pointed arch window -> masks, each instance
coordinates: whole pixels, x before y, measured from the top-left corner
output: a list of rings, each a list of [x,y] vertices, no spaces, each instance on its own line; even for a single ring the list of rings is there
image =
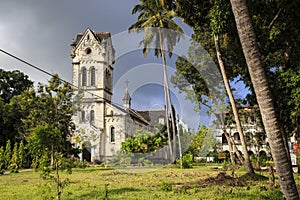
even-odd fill
[[[95,86],[96,81],[95,72],[95,67],[91,67],[90,72],[90,76],[91,84],[89,85],[94,86]]]
[[[82,75],[82,86],[87,86],[87,71],[85,67],[83,67],[81,71]]]
[[[240,142],[240,137],[238,132],[235,132],[233,135],[233,137],[236,142]]]
[[[94,124],[95,120],[95,115],[94,110],[91,110],[90,113],[90,123],[93,124]]]
[[[115,143],[115,127],[113,126],[111,127],[110,128],[110,141],[111,143]]]
[[[84,122],[85,120],[85,111],[81,111],[81,121]]]

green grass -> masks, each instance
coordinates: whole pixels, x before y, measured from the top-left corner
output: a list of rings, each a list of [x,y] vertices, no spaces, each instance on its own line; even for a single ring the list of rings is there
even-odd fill
[[[144,173],[127,173],[123,171],[93,167],[82,169],[73,169],[73,173],[69,175],[63,172],[61,174],[63,179],[70,178],[70,183],[64,189],[61,199],[104,199],[105,195],[105,184],[108,184],[108,199],[113,200],[147,200],[158,199],[162,200],[169,199],[176,199],[180,200],[185,199],[191,200],[202,199],[225,199],[283,199],[279,187],[269,187],[268,179],[262,176],[248,177],[243,169],[237,170],[235,173],[238,178],[230,178],[230,172],[220,177],[221,169],[213,169],[212,165],[206,165],[204,166],[197,166],[190,169],[178,169],[174,167],[167,167],[159,169],[155,171]],[[52,181],[41,180],[39,172],[29,171],[20,173],[0,175],[0,199],[10,200],[25,199],[55,199],[55,188]],[[296,183],[299,179],[296,177]]]

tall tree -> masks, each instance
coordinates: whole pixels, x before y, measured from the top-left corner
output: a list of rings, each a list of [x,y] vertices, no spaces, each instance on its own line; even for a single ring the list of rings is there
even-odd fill
[[[166,44],[169,56],[173,56],[172,55],[173,48],[183,33],[182,29],[175,23],[173,19],[176,15],[175,10],[168,10],[164,9],[164,1],[156,0],[153,1],[141,0],[139,4],[138,4],[133,8],[132,13],[133,14],[139,13],[138,20],[133,24],[129,27],[129,31],[134,31],[139,32],[145,30],[146,32],[143,39],[140,43],[144,45],[143,53],[145,57],[151,49],[151,45],[154,41],[155,49],[155,56],[161,56],[163,64],[164,83],[164,87],[166,108],[166,119],[168,119],[168,110],[170,110],[172,127],[173,137],[173,149],[171,147],[169,138],[169,145],[172,161],[175,161],[176,155],[176,132],[175,128],[176,126],[175,117],[172,111],[172,105],[167,75],[165,49]],[[167,129],[170,139],[170,133],[169,126],[167,123]]]
[[[32,81],[28,79],[28,76],[21,72],[17,70],[11,71],[6,71],[2,69],[0,69],[0,97],[2,97],[7,104],[13,96],[21,94],[24,91],[28,89],[33,86],[33,82]]]
[[[13,143],[18,142],[22,138],[20,134],[21,132],[21,118],[25,116],[27,112],[22,112],[19,107],[17,102],[12,99],[21,94],[33,86],[33,82],[29,80],[27,75],[25,75],[21,72],[16,70],[14,71],[5,71],[2,69],[0,69],[0,146],[4,145],[9,139]]]
[[[286,199],[299,199],[298,191],[294,179],[288,153],[286,150],[286,146],[281,129],[274,105],[274,101],[271,92],[264,69],[265,63],[263,62],[256,37],[248,10],[247,5],[245,0],[230,0],[235,19],[239,36],[242,46],[253,86],[261,113],[263,122],[268,138],[277,173],[278,173],[281,189]]]
[[[240,138],[243,150],[244,159],[243,163],[247,170],[249,174],[254,174],[254,170],[250,160],[250,157],[248,153],[245,137],[239,117],[235,101],[227,76],[220,48],[219,36],[222,32],[222,28],[223,30],[225,25],[224,23],[226,20],[226,10],[223,10],[221,5],[222,1],[216,1],[214,5],[211,9],[211,23],[215,45],[217,58],[222,76],[225,86],[230,102],[237,128]]]
[[[71,85],[65,82],[62,82],[58,75],[54,75],[48,82],[48,84],[46,85],[39,84],[38,87],[37,92],[32,91],[28,91],[18,97],[20,106],[22,109],[26,109],[27,102],[31,102],[29,113],[26,117],[22,119],[27,138],[31,136],[38,127],[44,127],[51,126],[49,132],[58,132],[62,138],[60,143],[57,143],[61,152],[65,154],[70,154],[75,153],[69,138],[71,134],[75,127],[72,121],[72,97],[73,91]]]

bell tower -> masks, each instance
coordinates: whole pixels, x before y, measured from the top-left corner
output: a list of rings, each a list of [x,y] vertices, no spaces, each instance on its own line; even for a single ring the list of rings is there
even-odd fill
[[[71,53],[73,68],[73,84],[79,88],[79,89],[88,91],[94,94],[94,97],[87,93],[86,93],[84,97],[95,98],[99,101],[111,102],[112,98],[113,65],[114,63],[114,50],[112,45],[111,36],[109,32],[94,32],[88,28],[84,33],[79,33],[75,39],[71,42]]]
[[[73,101],[76,109],[74,113],[73,120],[76,126],[75,134],[80,138],[79,144],[83,151],[81,156],[81,160],[93,161],[94,160],[100,160],[102,155],[103,155],[104,143],[107,137],[104,131],[105,129],[105,112],[107,104],[111,104],[113,92],[113,76],[114,50],[112,44],[111,36],[109,32],[94,32],[89,28],[83,33],[78,33],[75,39],[72,40],[71,45],[72,71],[72,82],[76,87],[74,93]]]

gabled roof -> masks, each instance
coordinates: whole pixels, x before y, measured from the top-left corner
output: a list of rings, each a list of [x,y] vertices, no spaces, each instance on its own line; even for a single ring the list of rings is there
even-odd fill
[[[87,32],[91,32],[100,44],[103,40],[107,40],[106,39],[111,37],[111,36],[110,32],[93,32],[91,29],[87,28],[87,30],[83,33],[78,33],[75,40],[72,41],[72,45],[77,46],[79,44],[83,37]]]
[[[109,104],[113,106],[116,108],[125,113],[128,113],[130,116],[131,117],[145,124],[146,125],[150,125],[151,123],[147,120],[140,114],[139,113],[138,111],[134,111],[136,110],[129,108],[131,109],[126,109],[126,110],[123,108],[115,104],[111,103]]]
[[[135,111],[137,112],[145,119],[151,124],[154,125],[158,123],[159,123],[159,118],[165,118],[165,110],[145,110],[143,111]]]

